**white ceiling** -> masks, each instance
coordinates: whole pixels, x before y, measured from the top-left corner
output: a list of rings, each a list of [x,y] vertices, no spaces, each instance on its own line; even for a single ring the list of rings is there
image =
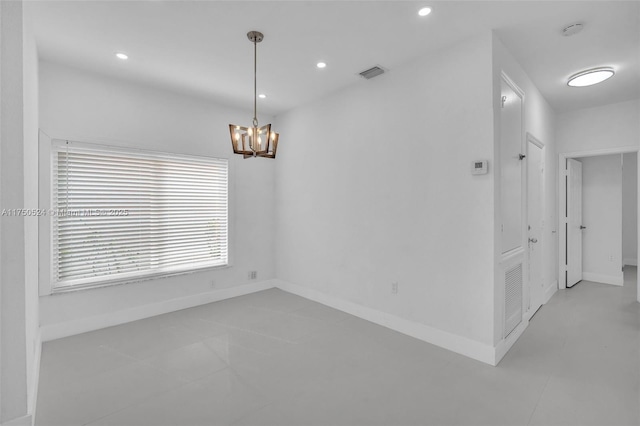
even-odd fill
[[[366,84],[356,73],[377,64],[391,70],[405,62],[494,28],[556,111],[596,106],[640,97],[640,1],[316,1],[56,1],[28,2],[27,17],[33,20],[40,55],[43,59],[214,99],[223,103],[250,109],[253,95],[252,79],[253,47],[246,37],[248,30],[261,30],[266,38],[258,47],[258,90],[269,97],[259,101],[259,109],[264,113],[277,114],[355,83]],[[565,79],[578,70],[611,64],[618,74],[603,84],[586,88],[569,88]],[[573,22],[585,22],[584,32],[571,37],[562,37],[561,29]],[[433,6],[433,13],[422,19],[416,12],[423,5]],[[131,59],[122,62],[114,57],[116,51],[126,52]],[[314,66],[320,59],[329,65],[323,71]]]

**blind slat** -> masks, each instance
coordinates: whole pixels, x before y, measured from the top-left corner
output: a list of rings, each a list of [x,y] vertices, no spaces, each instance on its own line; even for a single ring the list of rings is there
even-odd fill
[[[54,289],[78,286],[100,285],[106,281],[125,279],[228,264],[228,164],[226,160],[106,147],[75,143],[55,143],[53,149],[53,209],[58,214],[53,216],[53,249]]]

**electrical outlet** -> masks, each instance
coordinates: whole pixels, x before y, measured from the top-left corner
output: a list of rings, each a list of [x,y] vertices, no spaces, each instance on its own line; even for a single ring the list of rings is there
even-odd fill
[[[612,262],[614,261],[614,256],[612,255],[609,256],[609,261]]]
[[[248,275],[248,279],[250,280],[254,280],[257,279],[257,271],[249,271]]]
[[[398,294],[398,282],[393,282],[391,285],[391,293],[394,294]]]

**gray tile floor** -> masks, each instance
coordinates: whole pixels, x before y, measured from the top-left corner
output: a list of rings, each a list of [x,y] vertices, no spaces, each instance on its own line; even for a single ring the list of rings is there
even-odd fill
[[[491,367],[293,295],[274,289],[43,344],[36,425],[182,425],[575,425],[640,425],[640,304],[636,303],[635,267],[625,273],[624,288],[585,282],[572,289],[560,291],[536,315],[527,330],[497,368]]]

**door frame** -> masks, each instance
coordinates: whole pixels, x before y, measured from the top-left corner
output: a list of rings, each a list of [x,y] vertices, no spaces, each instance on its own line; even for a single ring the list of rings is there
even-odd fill
[[[546,267],[547,241],[545,236],[548,225],[546,215],[546,156],[546,145],[529,132],[526,132],[526,140],[525,138],[527,158],[529,158],[529,142],[541,149],[541,165],[544,171],[542,178],[542,182],[540,190],[541,194],[540,206],[542,221],[543,223],[539,239],[541,256],[541,267],[540,276],[543,283],[544,283]],[[528,232],[529,218],[528,212],[529,206],[529,198],[528,161],[526,164],[526,223],[525,227],[527,243],[527,268],[530,268],[528,256],[529,256]],[[531,283],[527,275],[527,283],[530,299],[531,293]],[[529,320],[534,313],[530,310],[527,314]],[[544,293],[543,296],[542,300],[544,300]]]
[[[640,147],[636,146],[625,146],[621,147],[601,149],[578,151],[559,153],[558,170],[558,219],[557,223],[558,243],[558,289],[566,289],[565,273],[566,241],[566,236],[564,232],[566,222],[564,212],[567,191],[566,184],[566,160],[570,158],[578,158],[631,153],[636,153],[640,158]],[[637,300],[640,303],[640,284],[638,287]],[[640,167],[636,179],[640,185]],[[640,197],[638,197],[638,211],[640,212]],[[640,224],[640,214],[638,214],[638,223]],[[640,249],[640,238],[638,238],[638,244]],[[640,235],[640,227],[638,232]]]

